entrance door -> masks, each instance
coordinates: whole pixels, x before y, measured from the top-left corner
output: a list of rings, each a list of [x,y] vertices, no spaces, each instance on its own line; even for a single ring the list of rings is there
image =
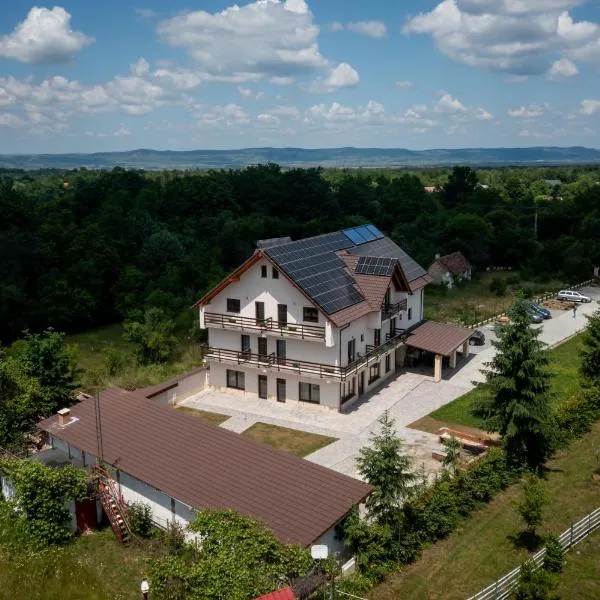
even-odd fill
[[[359,376],[358,392],[359,396],[363,394],[364,393],[365,385],[365,373],[366,372],[362,371]]]
[[[259,398],[263,399],[267,399],[268,392],[267,391],[268,382],[267,380],[267,376],[263,375],[259,375],[258,378],[258,392]]]
[[[264,302],[255,302],[255,313],[256,321],[257,325],[261,325],[264,324],[265,318],[265,307]]]
[[[277,379],[277,401],[280,402],[285,402],[286,398],[286,381],[283,379]]]

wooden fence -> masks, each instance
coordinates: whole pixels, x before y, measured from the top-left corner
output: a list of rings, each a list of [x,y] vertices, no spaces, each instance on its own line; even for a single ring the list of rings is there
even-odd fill
[[[566,552],[579,543],[595,530],[600,527],[600,507],[579,521],[573,524],[565,531],[560,535],[559,540],[562,548]],[[486,588],[470,598],[468,600],[505,600],[510,597],[515,588],[517,587],[520,573],[520,565]],[[541,567],[544,561],[546,550],[544,547],[534,555],[531,560],[534,569]]]
[[[506,316],[507,312],[505,311],[501,313],[489,318],[479,322],[468,325],[466,327],[475,329],[496,321],[502,316]],[[561,289],[569,289],[573,290],[581,288],[591,284],[595,281],[593,278],[575,285],[569,286]],[[539,303],[554,297],[558,292],[549,292],[542,296],[532,299],[532,301]]]

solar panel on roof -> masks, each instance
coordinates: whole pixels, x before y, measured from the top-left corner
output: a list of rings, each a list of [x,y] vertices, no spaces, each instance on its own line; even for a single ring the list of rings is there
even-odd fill
[[[387,258],[368,256],[361,256],[358,261],[355,271],[358,274],[362,274],[380,276],[392,276],[397,260],[393,258]]]
[[[356,230],[367,242],[372,241],[377,237],[371,232],[367,226],[361,226],[356,228]]]
[[[373,238],[374,240],[379,239],[385,237],[384,234],[371,224],[364,226],[372,233],[374,237]]]
[[[364,238],[356,228],[344,230],[344,234],[353,242],[358,245],[362,244],[368,241],[368,240]]]

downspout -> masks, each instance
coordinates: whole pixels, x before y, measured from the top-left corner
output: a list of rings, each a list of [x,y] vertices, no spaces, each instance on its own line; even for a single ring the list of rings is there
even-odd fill
[[[339,364],[341,369],[342,361],[342,332],[350,326],[350,324],[346,324],[344,327],[340,328],[339,333]],[[339,390],[339,397],[340,399],[338,411],[341,413],[342,403],[342,388],[343,384],[340,379]]]

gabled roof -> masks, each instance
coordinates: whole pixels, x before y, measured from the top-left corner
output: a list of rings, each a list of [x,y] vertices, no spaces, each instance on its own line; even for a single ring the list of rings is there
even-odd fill
[[[443,256],[435,260],[450,273],[456,276],[471,268],[471,264],[469,262],[460,251],[459,251]]]
[[[255,598],[255,600],[296,600],[296,597],[291,587],[287,586],[268,594]]]
[[[401,288],[413,293],[433,280],[428,273],[421,267],[404,251],[372,225],[364,225],[358,227],[290,242],[285,238],[270,240],[254,254],[269,260],[311,301],[336,325],[340,326],[380,308],[382,302],[373,300],[385,284],[385,290],[394,276],[402,282]],[[356,272],[359,257],[365,257],[370,264],[379,258],[393,260],[384,262],[388,269],[386,276],[369,274],[369,269],[362,267]],[[197,303],[195,308],[207,303],[253,263],[247,262]],[[356,262],[348,263],[347,256],[356,256]]]
[[[266,523],[282,541],[308,546],[344,518],[354,505],[361,503],[371,491],[371,487],[365,483],[253,441],[243,436],[203,422],[195,416],[182,413],[147,399],[140,393],[110,388],[99,395],[104,461],[193,508],[231,509]],[[98,456],[95,398],[89,398],[72,407],[70,424],[60,427],[56,415],[42,421],[37,427],[92,456]]]

